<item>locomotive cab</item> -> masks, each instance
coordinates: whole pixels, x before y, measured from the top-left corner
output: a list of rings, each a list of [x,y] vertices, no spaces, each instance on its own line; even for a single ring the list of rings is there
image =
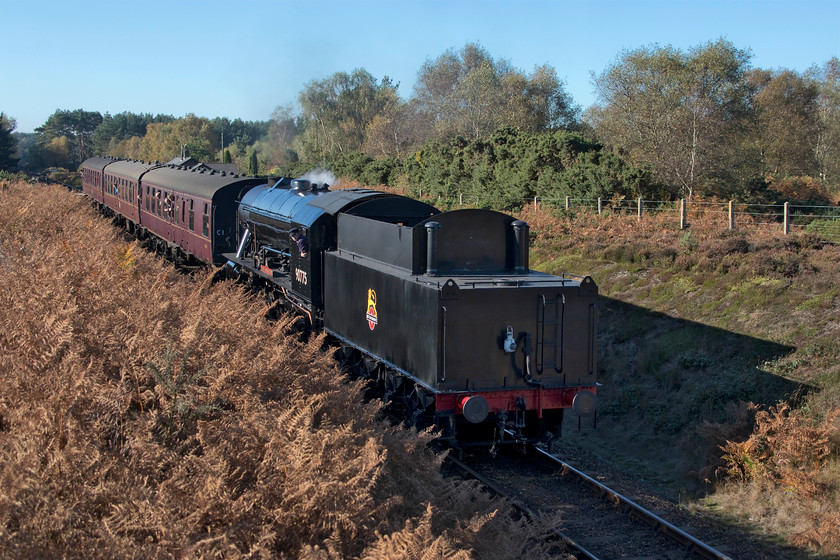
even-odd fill
[[[337,247],[337,217],[355,207],[366,207],[378,220],[401,215],[416,216],[415,222],[437,213],[436,209],[422,202],[366,189],[351,189],[330,191],[326,185],[302,180],[281,179],[275,183],[254,188],[243,196],[238,208],[239,236],[239,248],[235,255],[225,255],[235,268],[240,267],[251,269],[260,282],[269,282],[271,289],[278,290],[308,315],[312,326],[319,325],[326,296],[323,282],[325,255]],[[309,250],[304,258],[290,235],[293,230],[297,230],[306,237]],[[377,200],[397,201],[383,204]],[[377,214],[377,208],[385,208]]]

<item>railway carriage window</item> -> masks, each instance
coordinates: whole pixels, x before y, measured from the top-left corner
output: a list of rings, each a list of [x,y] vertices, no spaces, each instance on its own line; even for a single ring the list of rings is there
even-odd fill
[[[194,201],[190,200],[189,222],[189,228],[191,231],[195,231],[194,224]]]
[[[209,222],[208,207],[207,203],[204,203],[204,208],[202,220],[202,233],[204,237],[209,237]]]
[[[181,223],[183,224],[186,214],[186,201],[182,199],[181,212]]]
[[[150,207],[150,188],[151,187],[147,186],[146,191],[146,201],[145,199],[146,210],[149,211]]]

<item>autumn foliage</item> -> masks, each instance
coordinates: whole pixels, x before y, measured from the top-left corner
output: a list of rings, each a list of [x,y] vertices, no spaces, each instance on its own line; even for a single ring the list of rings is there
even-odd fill
[[[725,466],[721,475],[745,484],[757,484],[783,490],[798,507],[805,511],[806,526],[791,528],[791,542],[820,550],[840,552],[840,515],[835,508],[834,499],[837,494],[836,481],[830,474],[831,460],[840,450],[840,409],[834,408],[818,424],[801,412],[791,410],[789,405],[783,403],[768,410],[757,411],[754,432],[745,440],[728,441],[722,447]]]
[[[817,178],[806,176],[801,176],[775,178],[771,176],[767,178],[768,188],[776,194],[780,199],[805,204],[834,205],[836,197],[831,194],[826,187],[825,183]]]
[[[536,528],[511,521],[505,505],[469,484],[446,480],[437,469],[442,459],[426,446],[432,436],[392,427],[380,420],[378,403],[363,403],[360,384],[346,380],[318,336],[304,342],[289,334],[290,320],[265,321],[266,306],[229,283],[212,283],[210,272],[187,277],[124,239],[89,207],[85,198],[56,187],[5,181],[0,189],[0,447],[0,556],[19,558],[211,557],[332,558],[484,558],[541,555],[531,539]]]

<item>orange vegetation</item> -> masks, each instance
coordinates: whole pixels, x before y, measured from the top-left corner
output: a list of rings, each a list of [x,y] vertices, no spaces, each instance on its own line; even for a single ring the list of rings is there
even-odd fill
[[[442,459],[427,448],[430,436],[388,426],[378,418],[378,403],[362,403],[360,384],[347,381],[318,338],[303,342],[289,334],[290,321],[266,322],[264,306],[230,284],[212,284],[210,272],[187,277],[123,239],[88,206],[85,198],[56,187],[4,182],[0,191],[0,461],[0,556],[17,558],[216,557],[326,558],[514,557],[540,553],[531,537],[536,529],[511,521],[503,504],[469,485],[442,478],[437,467]]]

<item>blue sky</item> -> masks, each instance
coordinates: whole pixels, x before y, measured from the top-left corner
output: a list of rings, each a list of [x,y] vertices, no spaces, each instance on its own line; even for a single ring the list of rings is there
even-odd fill
[[[410,97],[420,65],[450,49],[477,42],[496,59],[504,59],[527,74],[543,63],[554,67],[576,103],[585,109],[595,101],[590,75],[602,72],[624,50],[655,44],[686,50],[722,37],[753,54],[752,67],[802,71],[840,55],[840,0],[577,0],[461,1],[453,0],[377,1],[194,0],[135,1],[0,0],[0,110],[17,120],[17,131],[30,132],[57,109],[164,114],[268,120],[275,107],[294,103],[307,82],[363,67],[379,80],[386,75],[400,84],[400,95]]]

